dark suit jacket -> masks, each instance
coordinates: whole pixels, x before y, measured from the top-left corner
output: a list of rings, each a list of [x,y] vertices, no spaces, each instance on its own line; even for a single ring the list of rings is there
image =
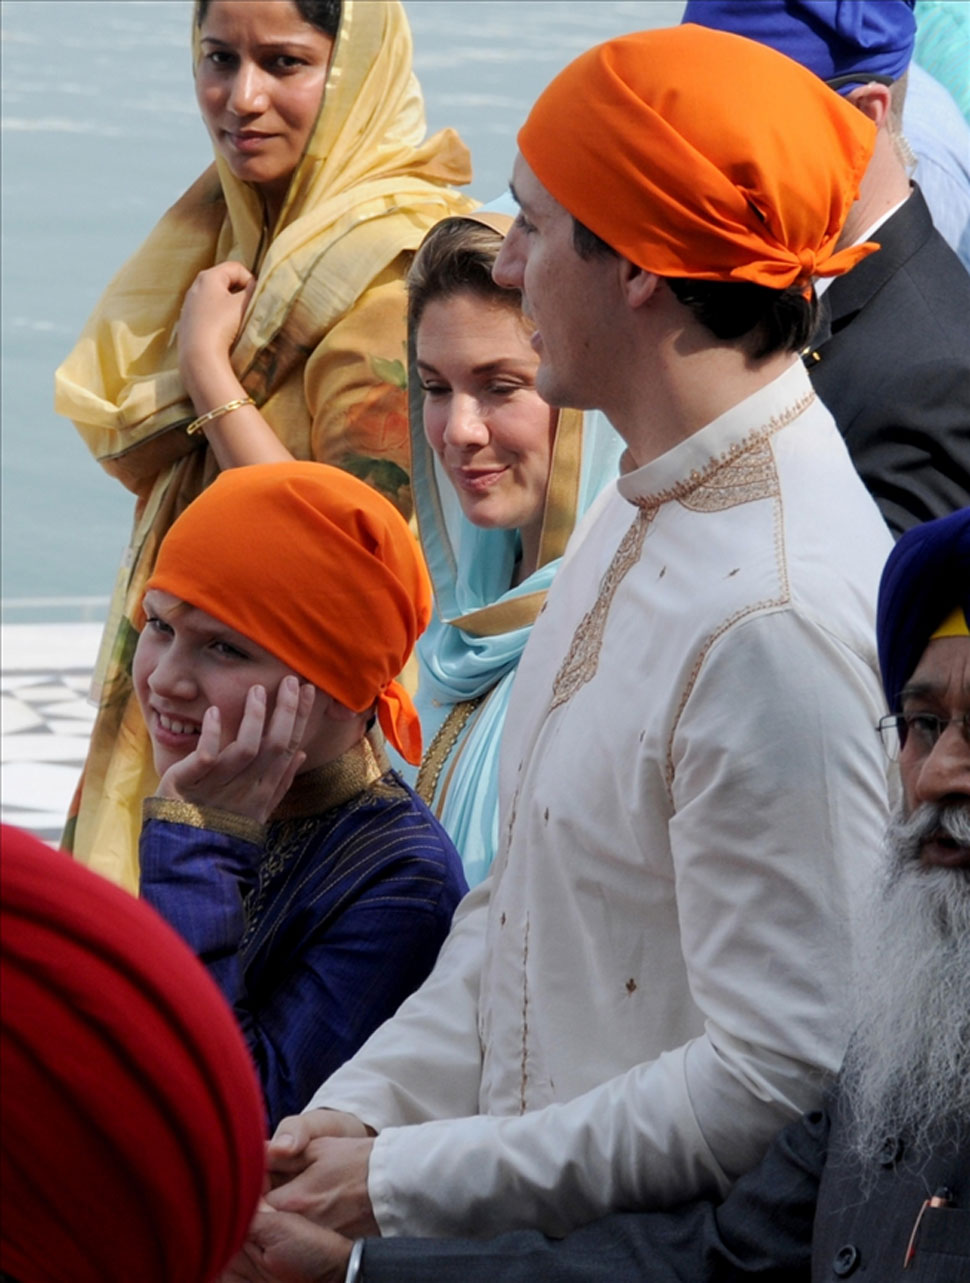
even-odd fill
[[[530,1230],[506,1234],[487,1242],[407,1239],[369,1240],[364,1251],[363,1283],[649,1283],[821,1283],[855,1276],[862,1283],[966,1283],[970,1278],[970,1134],[946,1139],[929,1158],[908,1153],[905,1141],[887,1137],[884,1154],[867,1186],[843,1148],[841,1104],[808,1114],[781,1132],[759,1166],[739,1180],[720,1207],[703,1201],[668,1212],[614,1215],[593,1223],[556,1242]],[[903,1270],[907,1243],[923,1202],[943,1185],[950,1189],[952,1207],[926,1210],[920,1224],[911,1266]]]
[[[921,193],[915,188],[908,200],[873,236],[882,247],[830,285],[822,298],[819,323],[805,358],[815,390],[834,416],[858,470],[894,533],[970,504],[970,275],[936,230]]]

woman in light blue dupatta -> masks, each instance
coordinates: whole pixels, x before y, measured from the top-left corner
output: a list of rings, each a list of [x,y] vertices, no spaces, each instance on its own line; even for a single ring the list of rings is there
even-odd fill
[[[516,295],[493,284],[490,271],[511,219],[505,215],[484,213],[442,221],[426,236],[409,273],[410,413],[413,494],[420,535],[434,586],[435,614],[418,646],[419,682],[416,700],[426,748],[415,788],[437,814],[461,853],[469,886],[486,876],[497,846],[499,743],[517,664],[576,522],[616,474],[623,443],[602,417],[549,409],[534,390],[538,357],[530,345],[531,328]]]

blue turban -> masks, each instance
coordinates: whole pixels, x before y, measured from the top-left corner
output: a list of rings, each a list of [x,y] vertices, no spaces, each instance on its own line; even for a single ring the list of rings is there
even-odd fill
[[[899,711],[900,693],[915,669],[933,633],[955,607],[960,607],[970,622],[970,506],[945,517],[911,528],[900,539],[889,556],[881,579],[877,615],[877,635],[879,659],[888,706],[894,712]]]
[[[795,60],[827,82],[848,75],[858,78],[838,88],[843,94],[877,76],[897,80],[908,68],[914,47],[916,26],[913,10],[915,0],[688,0],[682,21],[737,34],[769,46]]]

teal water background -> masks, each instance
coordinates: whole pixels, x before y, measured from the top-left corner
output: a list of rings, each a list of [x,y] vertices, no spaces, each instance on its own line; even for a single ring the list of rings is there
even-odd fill
[[[2,34],[2,386],[2,592],[4,621],[102,617],[130,527],[133,497],[96,465],[71,425],[52,410],[52,377],[111,276],[148,233],[155,221],[211,160],[210,145],[195,108],[189,54],[190,0],[6,0],[0,7]],[[475,173],[471,193],[486,202],[504,191],[514,155],[515,133],[536,96],[557,71],[585,48],[618,33],[678,22],[684,0],[404,0],[414,33],[415,67],[424,91],[430,131],[453,125],[471,148]]]

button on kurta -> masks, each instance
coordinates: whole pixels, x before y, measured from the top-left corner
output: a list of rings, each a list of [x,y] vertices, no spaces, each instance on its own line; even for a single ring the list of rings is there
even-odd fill
[[[860,1264],[860,1252],[853,1244],[847,1244],[838,1250],[833,1260],[832,1269],[837,1278],[845,1278],[852,1274]]]

